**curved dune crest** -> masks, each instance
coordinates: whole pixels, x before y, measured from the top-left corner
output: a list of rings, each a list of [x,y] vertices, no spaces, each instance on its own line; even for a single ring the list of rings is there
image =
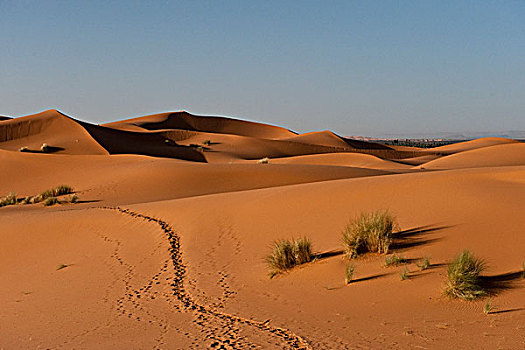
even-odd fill
[[[55,149],[57,153],[78,154],[109,154],[106,150],[98,144],[78,122],[56,110],[50,110],[39,113],[23,117],[12,119],[5,121],[0,124],[0,148],[8,150],[17,150],[22,147],[26,147],[30,150],[39,150],[42,144],[47,144]]]
[[[372,155],[359,153],[327,153],[325,154],[317,154],[283,158],[271,160],[272,163],[279,164],[298,164],[343,166],[376,169],[391,170],[401,170],[410,169],[411,166],[390,161],[382,159]]]
[[[181,110],[180,112],[166,113],[151,115],[120,121],[104,124],[101,126],[129,130],[148,130],[179,129],[215,133],[230,134],[271,139],[279,139],[296,135],[294,132],[281,127],[260,123],[224,117],[206,116],[197,116]]]
[[[462,142],[431,148],[430,150],[438,152],[454,153],[492,146],[502,144],[515,143],[520,142],[512,139],[501,138],[497,137],[487,137],[468,141]]]
[[[500,144],[469,150],[454,154],[424,163],[420,167],[427,169],[451,169],[470,168],[487,167],[510,166],[525,165],[525,144],[517,141],[512,143]]]

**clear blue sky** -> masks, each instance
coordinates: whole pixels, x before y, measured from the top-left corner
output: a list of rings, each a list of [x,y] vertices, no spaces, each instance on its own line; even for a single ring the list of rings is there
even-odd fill
[[[525,130],[525,1],[267,1],[59,1],[0,1],[0,115],[20,116],[54,107],[78,119],[98,123],[170,110],[187,110],[195,114],[223,115],[281,125],[300,132],[329,129],[343,135],[379,135],[389,133],[427,133],[437,131]]]

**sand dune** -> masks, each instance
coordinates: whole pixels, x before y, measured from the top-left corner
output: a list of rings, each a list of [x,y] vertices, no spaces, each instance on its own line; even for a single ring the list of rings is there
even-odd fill
[[[0,207],[2,221],[0,267],[1,348],[81,348],[92,349],[167,348],[284,349],[411,348],[522,348],[525,311],[523,304],[524,219],[521,214],[525,209],[525,144],[505,139],[487,138],[431,149],[391,146],[345,139],[327,130],[299,135],[280,127],[220,117],[201,117],[182,112],[159,114],[100,125],[78,121],[53,109],[34,115],[0,121],[0,196],[15,191],[19,197],[34,195],[62,183],[72,186],[81,200],[76,204],[19,204]],[[398,219],[402,233],[395,237],[391,251],[408,259],[407,265],[385,268],[385,256],[372,253],[351,261],[341,257],[341,233],[346,223],[360,213],[388,208]],[[487,299],[470,302],[452,300],[442,295],[448,262],[465,247],[487,260],[489,267],[484,275],[495,310],[487,316],[481,311]],[[310,238],[317,260],[270,279],[265,261],[273,241],[302,236]],[[347,286],[343,274],[348,264],[355,264],[355,280]],[[54,147],[52,155],[39,152],[42,142]],[[417,264],[427,256],[431,266],[422,272]],[[258,164],[262,157],[269,157],[268,164]],[[19,147],[27,147],[34,152],[19,152]],[[408,280],[399,279],[405,268]]]
[[[136,130],[139,128],[147,130],[176,129],[181,129],[185,130],[238,135],[272,139],[278,139],[295,135],[295,133],[289,130],[280,127],[264,124],[222,117],[207,117],[194,115],[181,111],[182,112],[164,113],[147,116],[121,121],[105,124],[107,127]]]
[[[492,146],[487,146],[464,151],[434,160],[427,162],[420,166],[426,169],[453,169],[464,168],[487,167],[513,166],[520,165],[525,165],[525,144],[521,143],[509,142],[510,143],[496,144]]]
[[[272,160],[272,163],[279,164],[299,164],[322,165],[344,166],[364,168],[374,169],[395,170],[397,171],[410,169],[411,166],[381,159],[371,155],[359,153],[328,153],[326,154],[319,154],[291,157],[283,158]]]
[[[433,148],[432,151],[443,152],[448,154],[460,152],[497,145],[511,143],[515,143],[519,141],[509,139],[493,137],[487,137],[469,141],[461,142],[443,146]]]

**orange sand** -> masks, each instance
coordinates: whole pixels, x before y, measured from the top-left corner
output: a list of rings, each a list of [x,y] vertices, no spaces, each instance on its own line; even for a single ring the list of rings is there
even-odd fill
[[[525,280],[519,275],[525,258],[525,145],[513,140],[487,138],[430,149],[392,147],[346,139],[327,131],[298,135],[284,128],[221,117],[201,117],[182,112],[160,114],[101,125],[86,124],[53,110],[26,117],[0,120],[0,196],[15,191],[21,198],[60,184],[73,185],[81,203],[47,207],[37,204],[0,207],[2,224],[0,266],[0,348],[172,349],[187,348],[296,348],[335,349],[339,348],[518,349],[525,346]],[[270,279],[264,259],[276,239],[309,236],[317,253],[336,252],[341,249],[341,231],[346,223],[361,212],[386,208],[396,215],[402,230],[414,230],[394,245],[394,252],[413,260],[409,265],[385,268],[383,255],[369,254],[356,260],[355,282],[344,285],[345,261],[338,252]],[[471,302],[451,300],[441,295],[448,262],[465,247],[487,260],[489,267],[485,273],[499,285],[490,299],[495,311],[487,316],[481,311],[487,299]],[[419,272],[416,260],[428,256],[433,268]],[[411,278],[402,282],[398,274],[407,267]],[[43,142],[52,147],[49,154],[39,152]],[[258,159],[269,157],[269,164],[259,164]],[[24,146],[31,152],[18,152]]]

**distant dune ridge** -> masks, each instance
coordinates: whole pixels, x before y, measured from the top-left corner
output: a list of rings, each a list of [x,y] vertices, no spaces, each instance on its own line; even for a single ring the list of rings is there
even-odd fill
[[[525,144],[511,139],[489,137],[429,149],[388,145],[344,138],[329,130],[299,134],[282,127],[224,117],[196,116],[186,112],[163,113],[98,125],[77,120],[58,111],[52,110],[17,118],[0,117],[0,196],[10,199],[0,209],[2,228],[0,235],[0,294],[0,348],[145,348],[302,349],[391,348],[522,348],[525,308],[523,304],[525,244],[525,185]],[[393,234],[388,255],[371,253],[350,261],[342,256],[342,231],[359,214],[387,210],[396,218],[400,231]],[[442,291],[448,263],[462,250],[467,248],[489,263],[480,279],[488,297],[467,303],[446,298]],[[313,261],[269,278],[265,259],[277,242],[305,237],[312,245]],[[77,203],[62,198],[48,206],[26,200],[60,184],[71,187]],[[386,267],[386,260],[393,261],[393,253],[401,265]],[[345,280],[345,272],[351,269],[353,278]]]

